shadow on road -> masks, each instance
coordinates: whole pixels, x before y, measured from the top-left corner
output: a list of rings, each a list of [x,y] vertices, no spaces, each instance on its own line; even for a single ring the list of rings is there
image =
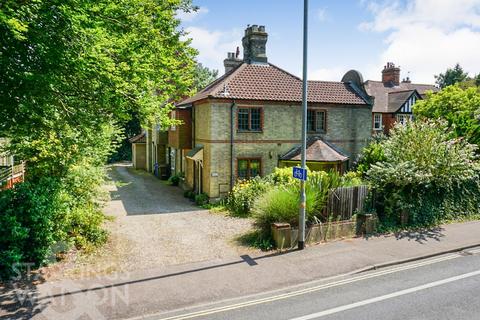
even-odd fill
[[[5,320],[25,320],[33,318],[37,314],[42,312],[48,305],[48,303],[39,303],[38,298],[37,286],[32,282],[22,281],[24,282],[14,282],[7,284],[0,283],[0,319]]]

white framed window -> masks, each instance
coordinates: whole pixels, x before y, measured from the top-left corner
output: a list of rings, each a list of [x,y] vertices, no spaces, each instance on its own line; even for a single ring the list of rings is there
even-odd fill
[[[374,130],[382,130],[382,114],[380,113],[375,113],[374,116],[374,124],[373,126]]]
[[[397,114],[396,117],[396,122],[402,124],[402,125],[406,125],[407,121],[408,121],[412,120],[413,116],[410,114]]]

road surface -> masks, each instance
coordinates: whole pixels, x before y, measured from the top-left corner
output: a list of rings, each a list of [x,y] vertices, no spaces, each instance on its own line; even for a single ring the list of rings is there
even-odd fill
[[[170,320],[191,319],[225,319],[234,320],[246,319],[299,320],[322,319],[328,320],[339,319],[345,320],[380,319],[417,319],[434,320],[453,319],[457,320],[468,319],[480,319],[480,249],[471,249],[464,252],[444,255],[439,257],[364,273],[347,276],[281,291],[201,307],[162,315],[152,315],[143,319],[166,319]]]

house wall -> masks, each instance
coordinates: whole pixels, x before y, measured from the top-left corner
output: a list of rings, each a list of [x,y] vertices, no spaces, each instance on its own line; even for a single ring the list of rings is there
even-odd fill
[[[260,158],[262,166],[261,170],[262,176],[271,173],[278,164],[278,158],[300,143],[301,133],[301,105],[261,103],[255,102],[244,103],[237,100],[234,110],[234,176],[236,177],[237,158]],[[230,121],[231,103],[221,103],[210,101],[194,106],[195,132],[195,145],[204,147],[203,189],[212,199],[226,195],[230,188],[231,171],[230,166]],[[326,117],[327,127],[325,134],[316,134],[334,144],[353,159],[357,156],[368,140],[371,135],[372,128],[371,119],[371,107],[360,106],[314,105],[327,111]],[[263,108],[263,131],[254,133],[238,132],[236,127],[237,119],[237,108],[244,106],[259,106]]]
[[[390,130],[394,127],[396,120],[396,118],[395,113],[384,113],[383,112],[382,117],[383,133],[388,134]]]
[[[133,143],[132,146],[133,161],[133,165],[135,169],[146,169],[146,144],[144,143]]]

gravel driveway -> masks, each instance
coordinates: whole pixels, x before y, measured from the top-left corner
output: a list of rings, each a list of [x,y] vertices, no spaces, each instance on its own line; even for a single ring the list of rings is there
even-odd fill
[[[243,254],[252,253],[252,249],[237,246],[234,241],[235,237],[251,230],[251,220],[232,218],[219,213],[211,213],[207,210],[200,209],[184,197],[180,188],[170,186],[148,173],[133,169],[129,164],[115,164],[110,168],[109,175],[112,180],[106,187],[110,193],[111,199],[104,208],[104,213],[115,218],[107,224],[111,234],[109,242],[95,254],[81,257],[75,261],[61,267],[63,275],[79,277],[111,272],[136,270],[203,261],[238,257]]]

